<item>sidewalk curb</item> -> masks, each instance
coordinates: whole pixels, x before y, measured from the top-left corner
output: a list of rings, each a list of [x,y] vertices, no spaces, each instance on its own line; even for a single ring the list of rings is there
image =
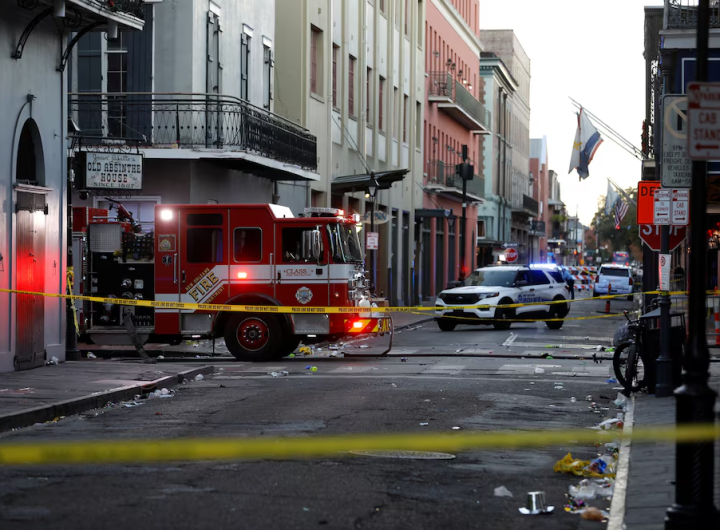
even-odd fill
[[[104,406],[109,402],[129,400],[139,393],[151,391],[158,387],[169,388],[180,384],[184,378],[190,379],[199,374],[208,375],[214,373],[214,366],[210,365],[191,369],[153,381],[140,381],[135,385],[121,387],[64,401],[54,403],[0,416],[0,432],[4,432],[45,422],[61,416],[69,416]]]
[[[623,435],[626,436],[621,442],[619,450],[619,458],[614,486],[613,498],[611,504],[607,530],[622,530],[624,527],[624,521],[629,470],[629,466],[631,447],[631,441],[629,437],[633,433],[635,399],[633,395],[625,412],[624,420]]]

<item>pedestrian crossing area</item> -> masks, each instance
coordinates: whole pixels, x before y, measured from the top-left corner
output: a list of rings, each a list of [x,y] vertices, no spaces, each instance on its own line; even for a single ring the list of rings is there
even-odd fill
[[[491,361],[480,359],[464,364],[441,362],[403,362],[390,358],[381,362],[368,363],[355,361],[321,362],[316,361],[305,366],[298,363],[259,366],[255,364],[235,365],[215,374],[213,378],[217,380],[256,377],[276,377],[301,376],[326,377],[369,376],[388,377],[393,376],[466,377],[491,375],[496,376],[527,377],[527,376],[554,377],[606,378],[611,377],[612,368],[610,363],[596,364],[591,361],[568,361],[561,363],[550,361],[542,363],[514,362],[502,363],[496,359]]]

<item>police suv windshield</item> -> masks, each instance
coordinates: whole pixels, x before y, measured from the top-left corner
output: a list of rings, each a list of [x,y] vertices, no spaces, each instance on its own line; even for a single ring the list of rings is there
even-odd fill
[[[339,223],[327,225],[328,236],[330,243],[330,254],[334,263],[358,263],[363,261],[363,253],[357,233],[356,227],[351,224],[342,224]]]
[[[464,286],[505,287],[511,287],[514,283],[517,274],[517,270],[487,269],[482,269],[475,271],[465,279]]]

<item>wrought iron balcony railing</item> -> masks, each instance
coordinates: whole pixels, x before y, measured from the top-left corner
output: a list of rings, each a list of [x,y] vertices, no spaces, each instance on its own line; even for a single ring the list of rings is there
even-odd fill
[[[463,185],[463,181],[461,177],[455,173],[455,164],[446,164],[442,161],[434,160],[428,162],[427,173],[429,182],[441,185],[447,188],[453,188],[455,194],[462,194]],[[481,198],[485,198],[485,186],[484,177],[476,174],[472,180],[468,180],[466,188],[468,194]]]
[[[223,95],[139,93],[114,93],[110,94],[83,93],[70,95],[69,110],[81,130],[84,143],[134,143],[148,147],[203,148],[246,151],[313,171],[317,169],[317,140],[309,131],[281,117],[238,98]]]
[[[430,72],[429,77],[431,82],[430,84],[429,97],[446,98],[459,106],[485,129],[489,129],[490,125],[490,113],[485,108],[482,103],[475,98],[460,82],[454,79],[450,73],[442,72]]]
[[[527,212],[532,216],[537,216],[539,212],[539,205],[538,201],[533,198],[523,194],[523,209]]]
[[[668,29],[696,29],[698,21],[698,0],[665,0],[665,27]],[[720,27],[720,5],[716,2],[710,1],[710,27],[715,28]]]

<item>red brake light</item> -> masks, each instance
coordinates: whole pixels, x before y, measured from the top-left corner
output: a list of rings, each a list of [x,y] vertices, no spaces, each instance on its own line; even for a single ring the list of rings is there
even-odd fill
[[[633,280],[632,277],[630,277],[629,282],[629,283],[632,287],[633,284]]]

